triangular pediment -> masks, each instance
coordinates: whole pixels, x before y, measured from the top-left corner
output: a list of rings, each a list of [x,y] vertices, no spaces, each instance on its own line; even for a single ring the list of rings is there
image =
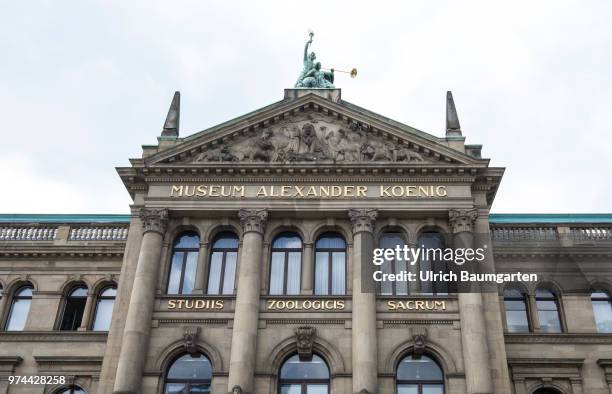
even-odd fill
[[[312,94],[297,99],[285,100],[180,140],[175,146],[154,154],[145,159],[145,166],[205,166],[236,163],[247,164],[279,164],[305,163],[363,164],[393,163],[412,164],[455,164],[482,165],[486,160],[473,157],[446,146],[444,140],[383,117],[343,101],[334,102]]]

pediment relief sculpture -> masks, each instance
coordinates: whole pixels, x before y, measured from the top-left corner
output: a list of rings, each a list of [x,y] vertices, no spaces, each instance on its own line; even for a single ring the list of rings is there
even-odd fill
[[[290,119],[257,131],[253,131],[230,141],[216,144],[203,151],[184,158],[181,162],[188,163],[234,162],[253,163],[283,163],[306,162],[339,163],[396,162],[429,163],[441,160],[440,155],[418,150],[414,144],[397,139],[395,141],[375,135],[358,123],[349,123],[315,112],[296,115]]]

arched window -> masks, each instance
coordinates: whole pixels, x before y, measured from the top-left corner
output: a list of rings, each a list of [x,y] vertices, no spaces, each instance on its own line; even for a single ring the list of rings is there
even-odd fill
[[[315,295],[344,295],[346,291],[346,243],[343,237],[335,233],[327,233],[319,237],[315,245]]]
[[[181,234],[176,238],[173,246],[170,270],[168,279],[167,294],[191,294],[195,284],[195,280],[200,243],[199,235],[194,232],[186,232]]]
[[[236,270],[236,266],[238,251],[238,238],[235,234],[228,232],[217,235],[213,243],[211,251],[210,260],[207,291],[208,294],[233,294]]]
[[[560,318],[558,300],[554,293],[544,288],[540,288],[536,290],[536,303],[540,327],[542,332],[550,332],[557,333],[562,332],[562,328]]]
[[[208,358],[201,354],[193,355],[187,354],[180,357],[172,363],[166,374],[164,390],[164,394],[211,394],[212,366]]]
[[[317,355],[313,355],[311,361],[304,361],[300,360],[298,355],[294,355],[285,361],[280,370],[279,385],[279,394],[328,394],[329,390],[330,378],[329,369],[323,359]]]
[[[77,386],[72,386],[70,387],[61,389],[56,393],[59,394],[86,394],[86,392],[81,388]]]
[[[507,332],[514,333],[529,332],[530,330],[527,302],[525,294],[518,290],[509,288],[504,291],[504,305],[506,318]]]
[[[597,331],[601,333],[612,333],[612,299],[609,292],[601,290],[596,290],[591,293],[591,298]]]
[[[291,233],[284,233],[275,238],[272,244],[271,258],[269,295],[295,295],[300,293],[301,262],[302,254],[302,240],[297,234]]]
[[[15,291],[9,313],[6,325],[6,331],[23,331],[28,317],[32,299],[33,286],[28,284],[21,287]]]
[[[533,392],[533,394],[561,394],[558,390],[549,388],[540,388]]]
[[[113,308],[116,295],[116,288],[113,286],[103,288],[100,292],[97,299],[96,308],[92,328],[95,331],[108,331],[110,327]]]
[[[387,281],[389,280],[380,282],[380,294],[385,295],[408,295],[409,293],[408,281]],[[379,241],[379,247],[386,249],[394,249],[398,246],[403,248],[405,244],[405,241],[401,233],[395,232],[387,232],[382,235]],[[383,274],[397,274],[407,270],[407,262],[404,260],[385,260],[380,267],[380,269]]]
[[[80,285],[71,290],[66,297],[60,325],[60,330],[73,331],[77,330],[81,325],[87,299],[87,287]]]
[[[396,378],[397,390],[397,394],[444,394],[444,379],[442,370],[434,360],[424,354],[419,357],[412,355],[408,355],[399,362],[397,369]]]
[[[449,272],[445,261],[441,257],[441,252],[435,253],[436,250],[443,251],[445,247],[445,243],[443,235],[438,232],[423,232],[418,239],[418,247],[430,251],[426,253],[424,251],[419,258],[419,271]],[[430,294],[444,295],[448,294],[448,283],[443,281],[420,281],[421,293]]]

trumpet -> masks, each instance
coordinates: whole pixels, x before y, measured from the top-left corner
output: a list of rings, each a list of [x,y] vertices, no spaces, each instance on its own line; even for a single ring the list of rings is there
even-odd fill
[[[349,71],[334,69],[334,72],[339,72],[349,74],[351,78],[355,78],[357,75],[357,70],[358,69],[354,68],[353,69]],[[322,69],[325,71],[331,71],[331,69]]]

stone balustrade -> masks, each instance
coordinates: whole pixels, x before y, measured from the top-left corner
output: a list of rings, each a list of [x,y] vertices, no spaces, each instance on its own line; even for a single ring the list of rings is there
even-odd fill
[[[529,241],[534,241],[538,242],[547,241],[555,241],[559,240],[559,233],[556,226],[540,226],[536,227],[528,226],[530,227],[516,226],[507,226],[491,225],[491,235],[494,242],[506,242]]]
[[[128,226],[81,226],[77,227],[71,227],[68,239],[70,241],[125,241],[127,238],[128,230]]]
[[[58,230],[58,226],[30,226],[8,225],[0,227],[0,241],[52,241],[56,238]]]
[[[600,226],[578,227],[570,227],[570,235],[571,239],[577,242],[586,241],[612,241],[612,225],[606,226]]]

